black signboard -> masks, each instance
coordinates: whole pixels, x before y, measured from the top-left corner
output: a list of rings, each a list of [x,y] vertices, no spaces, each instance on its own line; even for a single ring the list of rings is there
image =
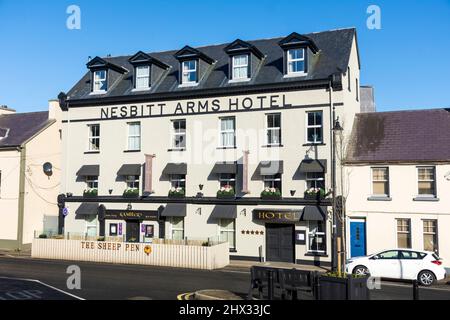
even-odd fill
[[[106,210],[104,217],[104,219],[127,220],[157,220],[158,218],[158,211],[142,210]]]
[[[295,230],[295,241],[296,245],[306,245],[306,230]]]
[[[285,210],[267,209],[262,210],[253,210],[253,221],[259,221],[271,223],[294,223],[299,222],[301,217],[302,211],[300,210]]]

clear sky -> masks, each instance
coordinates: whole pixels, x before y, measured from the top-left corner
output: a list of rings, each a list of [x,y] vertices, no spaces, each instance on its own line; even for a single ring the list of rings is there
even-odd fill
[[[48,100],[57,96],[60,91],[68,91],[85,73],[88,56],[125,55],[133,54],[139,50],[148,52],[177,49],[187,44],[195,46],[230,42],[238,38],[245,40],[283,36],[292,32],[305,33],[348,27],[357,27],[361,64],[361,84],[374,85],[378,111],[405,109],[450,107],[450,0],[372,0],[326,0],[314,1],[292,0],[208,0],[151,0],[143,1],[70,0],[0,0],[0,102],[20,112],[46,110]],[[65,25],[69,16],[66,12],[68,5],[78,5],[81,11],[81,30],[70,30]],[[369,30],[366,23],[369,16],[366,9],[373,4],[381,8],[381,30]]]

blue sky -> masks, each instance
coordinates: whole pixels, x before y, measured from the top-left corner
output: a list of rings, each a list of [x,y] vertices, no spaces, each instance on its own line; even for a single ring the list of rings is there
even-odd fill
[[[450,0],[421,1],[417,0],[372,0],[323,0],[319,1],[285,0],[170,1],[166,0],[130,1],[83,0],[60,1],[0,0],[0,104],[5,104],[21,112],[45,110],[49,99],[55,98],[60,91],[68,91],[86,71],[85,65],[89,56],[122,55],[132,54],[140,50],[149,52],[182,48],[186,44],[195,46],[230,42],[238,38],[245,40],[282,36],[293,32],[306,33],[348,27],[357,27],[361,62],[361,83],[374,85],[378,111],[406,109],[450,107]],[[367,7],[373,3],[381,8],[381,30],[370,30],[366,27]],[[66,29],[67,7],[74,4],[81,8],[81,30]]]

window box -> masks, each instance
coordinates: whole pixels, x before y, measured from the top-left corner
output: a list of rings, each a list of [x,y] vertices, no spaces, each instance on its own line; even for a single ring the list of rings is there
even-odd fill
[[[87,198],[91,198],[99,196],[98,195],[98,190],[96,189],[88,189],[83,192],[83,197]]]
[[[123,193],[123,197],[130,198],[135,198],[139,197],[139,189],[133,188],[127,188],[129,189],[125,189]]]
[[[282,196],[280,190],[275,188],[265,188],[261,193],[261,199],[274,200],[280,200]]]
[[[306,190],[304,194],[304,198],[307,199],[320,200],[325,198],[328,194],[324,189],[320,188],[313,188]]]
[[[220,199],[234,199],[236,195],[235,196],[235,192],[234,188],[228,185],[221,188],[221,189],[217,191],[217,198]]]
[[[319,277],[319,300],[369,300],[370,296],[369,289],[367,285],[368,276],[358,276],[347,274],[339,275],[330,273]]]
[[[168,197],[173,198],[184,198],[185,196],[185,189],[183,188],[177,187],[179,188],[172,188],[169,190]]]

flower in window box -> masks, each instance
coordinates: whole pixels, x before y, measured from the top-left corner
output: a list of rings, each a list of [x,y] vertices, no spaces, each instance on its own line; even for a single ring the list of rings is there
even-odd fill
[[[323,199],[330,193],[328,193],[322,188],[309,188],[311,189],[307,189],[304,194],[305,199]]]
[[[235,191],[233,187],[229,185],[226,185],[222,187],[217,191],[217,198],[234,198],[235,196]]]
[[[270,188],[266,187],[261,193],[261,198],[264,199],[281,199],[281,192],[279,189],[275,188]]]
[[[169,191],[168,196],[171,197],[185,197],[185,189],[181,187],[176,187],[178,188],[172,187]]]
[[[94,188],[90,189],[84,190],[83,195],[85,197],[94,197],[98,196],[98,189],[95,189]]]
[[[138,197],[139,195],[139,189],[135,188],[128,188],[124,190],[123,195],[125,197],[129,198]]]

